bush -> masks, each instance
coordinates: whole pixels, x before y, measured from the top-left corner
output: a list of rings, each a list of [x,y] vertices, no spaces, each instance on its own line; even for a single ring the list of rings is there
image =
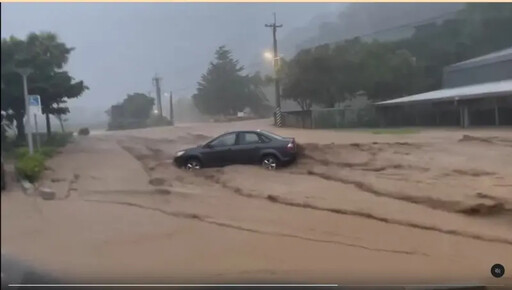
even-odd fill
[[[89,128],[80,128],[78,131],[78,135],[85,136],[89,135],[90,133]]]
[[[35,150],[36,153],[39,153],[46,158],[48,158],[52,157],[57,153],[57,149],[53,147],[42,147],[39,151]],[[21,147],[23,148],[18,148],[16,149],[14,154],[16,160],[20,160],[29,155],[29,151],[27,147]]]
[[[63,147],[65,146],[72,140],[73,134],[72,132],[60,133],[54,132],[44,143],[44,145],[50,147]]]
[[[22,147],[20,148],[16,148],[15,151],[15,159],[18,160],[22,159],[27,156],[29,155],[29,149],[26,147]]]
[[[39,150],[38,154],[39,153],[45,157],[46,158],[50,158],[54,156],[57,152],[57,149],[53,147],[43,147]]]
[[[30,182],[35,182],[40,176],[44,170],[44,164],[45,158],[42,154],[38,153],[34,153],[33,155],[27,155],[17,161],[15,167],[16,171],[22,178],[26,179]]]

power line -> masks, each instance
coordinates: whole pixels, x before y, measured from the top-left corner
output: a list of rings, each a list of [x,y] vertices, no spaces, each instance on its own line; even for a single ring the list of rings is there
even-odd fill
[[[421,24],[430,22],[439,19],[443,18],[450,15],[454,15],[460,11],[460,9],[457,10],[443,13],[436,16],[420,20],[399,25],[391,27],[380,29],[370,32],[349,37],[344,39],[359,37],[364,38],[376,34],[383,33],[389,31],[406,27],[417,24]],[[180,88],[173,90],[175,92],[179,92],[191,89],[195,87],[198,81],[195,82]],[[249,65],[243,66],[246,70],[257,65],[263,64],[264,60],[251,63]],[[337,41],[331,42],[333,44],[344,41],[344,40]],[[231,37],[227,40],[232,40],[238,37]],[[266,27],[273,24],[267,24]],[[303,48],[306,49],[308,48]]]

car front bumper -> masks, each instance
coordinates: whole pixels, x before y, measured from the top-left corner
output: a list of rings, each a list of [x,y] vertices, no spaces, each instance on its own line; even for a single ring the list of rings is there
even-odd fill
[[[174,165],[181,168],[182,167],[186,166],[185,165],[186,160],[183,155],[179,156],[176,156],[173,160]]]

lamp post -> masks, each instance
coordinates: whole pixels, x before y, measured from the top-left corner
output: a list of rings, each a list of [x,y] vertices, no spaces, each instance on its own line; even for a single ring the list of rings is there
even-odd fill
[[[16,71],[17,72],[22,76],[23,84],[23,89],[25,104],[25,112],[26,118],[25,129],[27,136],[27,141],[29,149],[29,154],[33,154],[34,149],[33,148],[32,129],[31,124],[31,118],[29,102],[28,93],[27,80],[28,74],[32,73],[32,69],[28,68],[17,68]]]

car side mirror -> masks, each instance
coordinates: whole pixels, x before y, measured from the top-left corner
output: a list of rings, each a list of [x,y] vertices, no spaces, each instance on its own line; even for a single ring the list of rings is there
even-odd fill
[[[214,147],[210,144],[210,143],[206,143],[208,144],[203,145],[203,148],[207,148],[210,149]]]

